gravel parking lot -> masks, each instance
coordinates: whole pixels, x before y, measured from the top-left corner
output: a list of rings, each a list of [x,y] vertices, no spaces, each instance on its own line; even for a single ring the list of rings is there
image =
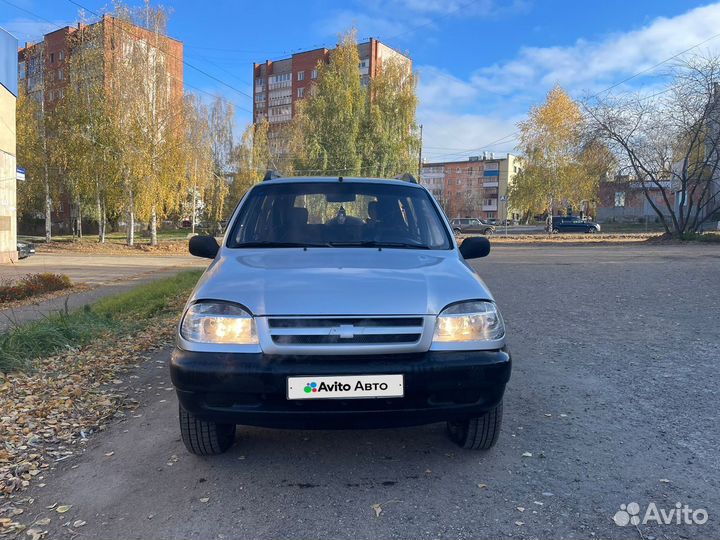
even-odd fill
[[[136,414],[93,439],[82,456],[63,462],[29,493],[36,501],[25,514],[52,515],[51,538],[72,535],[61,523],[85,520],[84,536],[110,538],[370,538],[615,538],[711,538],[720,536],[720,432],[717,418],[720,371],[720,248],[712,246],[600,246],[596,247],[502,247],[476,264],[505,312],[515,369],[506,396],[503,432],[496,448],[486,454],[459,450],[445,438],[442,425],[394,430],[347,432],[303,432],[242,428],[234,449],[219,458],[201,459],[186,453],[178,437],[176,404],[165,365],[169,353],[165,350],[127,382],[143,403]],[[631,502],[639,503],[642,515],[651,501],[667,512],[679,503],[706,510],[709,517],[705,525],[615,525],[612,515]],[[54,503],[74,506],[63,517],[44,509]]]

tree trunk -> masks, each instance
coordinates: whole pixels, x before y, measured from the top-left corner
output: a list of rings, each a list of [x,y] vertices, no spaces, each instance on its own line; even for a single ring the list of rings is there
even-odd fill
[[[82,239],[83,236],[82,231],[82,207],[80,202],[77,202],[76,205],[77,210],[76,213],[76,227],[77,235],[78,239]]]
[[[157,213],[156,206],[153,206],[151,212],[150,235],[150,246],[158,246],[157,231]]]
[[[52,203],[50,195],[50,188],[47,173],[47,167],[46,165],[45,178],[45,239],[46,243],[51,242],[52,238],[51,223],[52,215],[51,217],[52,207]]]
[[[97,180],[96,183],[96,205],[98,228],[98,242],[103,243],[103,224],[102,219],[103,221],[102,205],[100,196],[99,189],[97,189]]]
[[[129,200],[127,222],[127,245],[132,247],[134,244],[134,227],[135,223],[134,218],[134,197],[132,189],[129,194]]]
[[[101,244],[106,242],[106,227],[107,223],[106,210],[105,204],[103,201],[102,208],[101,219],[100,240]]]

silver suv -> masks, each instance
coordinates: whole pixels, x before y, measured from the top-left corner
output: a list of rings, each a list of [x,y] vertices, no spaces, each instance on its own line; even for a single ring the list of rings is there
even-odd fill
[[[490,292],[467,260],[487,256],[491,246],[486,238],[466,238],[458,248],[447,219],[430,193],[413,181],[337,177],[331,178],[272,178],[252,188],[234,211],[220,246],[212,236],[196,236],[190,240],[190,253],[213,260],[187,302],[179,327],[170,371],[180,402],[179,420],[182,439],[190,452],[202,455],[222,453],[233,444],[237,424],[269,427],[306,429],[392,427],[447,422],[449,438],[464,448],[490,449],[498,438],[502,416],[502,399],[511,369],[511,357],[506,348],[504,322]]]

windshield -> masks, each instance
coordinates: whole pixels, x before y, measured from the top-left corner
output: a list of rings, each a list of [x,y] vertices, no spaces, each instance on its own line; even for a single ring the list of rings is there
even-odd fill
[[[255,187],[244,202],[234,224],[227,244],[229,248],[310,246],[325,247],[393,247],[411,249],[449,249],[451,245],[450,237],[432,200],[424,190],[403,185],[347,182],[315,182],[268,184]]]

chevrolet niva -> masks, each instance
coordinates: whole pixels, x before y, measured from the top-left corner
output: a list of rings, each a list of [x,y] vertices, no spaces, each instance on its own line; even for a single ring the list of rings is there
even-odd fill
[[[250,189],[233,213],[221,245],[211,236],[193,236],[189,245],[192,255],[213,259],[188,300],[178,328],[177,343],[171,359],[171,375],[178,397],[181,438],[189,451],[199,455],[221,454],[234,443],[236,424],[277,428],[334,429],[393,427],[445,422],[450,439],[465,449],[490,449],[498,439],[502,418],[504,390],[511,373],[511,358],[505,344],[505,324],[488,288],[467,261],[488,255],[491,246],[486,238],[466,238],[458,248],[448,220],[431,194],[409,176],[402,180],[359,178],[278,178],[269,174],[265,181]]]

